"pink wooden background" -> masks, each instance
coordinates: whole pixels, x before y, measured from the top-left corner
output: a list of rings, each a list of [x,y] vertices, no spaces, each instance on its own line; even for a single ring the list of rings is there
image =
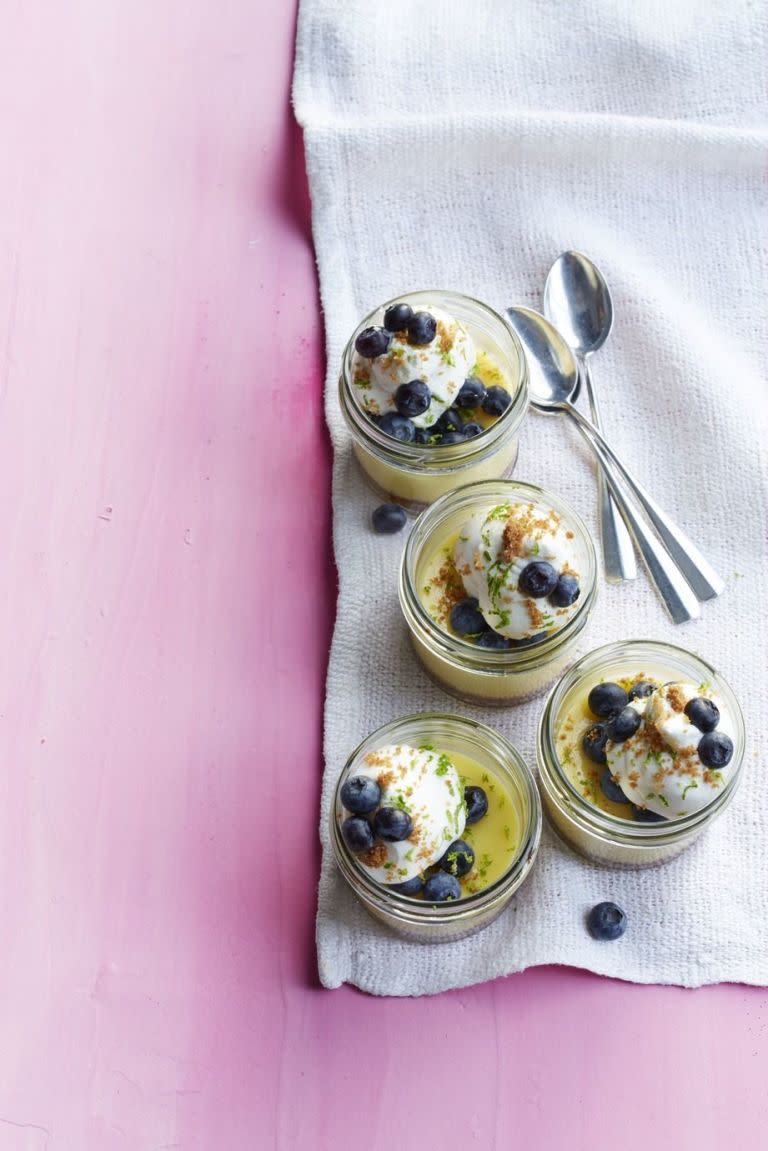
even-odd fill
[[[529,1147],[750,1149],[765,1146],[768,1001],[765,992],[729,986],[696,993],[619,985],[578,972],[546,969],[429,1001],[376,1001],[347,988],[329,994],[317,986],[313,950],[322,689],[335,586],[329,543],[329,461],[321,414],[322,346],[301,146],[287,104],[295,16],[292,3],[262,0],[72,0],[70,4],[0,1],[0,606],[0,908],[0,1151],[244,1151],[254,1149]]]

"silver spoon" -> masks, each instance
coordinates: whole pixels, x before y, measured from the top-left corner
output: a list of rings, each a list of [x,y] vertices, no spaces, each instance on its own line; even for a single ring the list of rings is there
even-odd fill
[[[573,420],[601,463],[612,493],[656,587],[674,622],[678,623],[700,616],[699,600],[713,598],[723,590],[724,583],[693,544],[636,481],[598,430],[571,403],[579,372],[573,353],[559,332],[540,314],[528,308],[508,308],[505,316],[522,342],[528,359],[531,403],[537,410],[547,413],[565,413]],[[658,540],[648,530],[637,512],[637,504],[643,509],[665,546],[661,547]],[[628,500],[622,486],[632,495]]]
[[[585,256],[575,251],[566,251],[559,256],[549,271],[544,290],[544,314],[558,329],[573,350],[586,388],[592,423],[602,432],[601,415],[588,361],[591,354],[601,348],[610,333],[613,321],[613,306],[608,286],[596,266]],[[597,468],[598,498],[605,577],[610,583],[636,578],[637,571],[632,541],[611,494],[600,466]]]

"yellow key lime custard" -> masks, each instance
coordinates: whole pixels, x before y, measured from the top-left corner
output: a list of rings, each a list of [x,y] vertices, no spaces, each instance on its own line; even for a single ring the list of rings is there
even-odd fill
[[[517,458],[519,426],[527,407],[527,370],[524,355],[516,336],[502,318],[483,303],[456,293],[436,291],[409,293],[383,304],[361,322],[344,351],[339,387],[340,405],[351,433],[354,452],[373,488],[415,511],[459,485],[476,480],[503,476],[511,470]]]
[[[580,518],[556,496],[532,485],[503,480],[470,484],[436,501],[416,522],[404,550],[400,576],[400,599],[415,651],[430,676],[451,693],[471,702],[502,705],[520,702],[546,690],[572,658],[574,645],[589,617],[596,594],[596,564],[594,546]]]
[[[372,734],[352,755],[339,779],[331,814],[331,843],[342,874],[369,912],[396,932],[427,941],[453,939],[480,929],[497,916],[526,877],[537,851],[541,827],[540,801],[530,772],[515,748],[490,728],[455,716],[427,713],[403,718]]]
[[[744,749],[744,725],[739,705],[727,683],[704,661],[686,650],[650,641],[629,641],[600,648],[575,664],[556,687],[545,708],[540,724],[538,756],[545,809],[558,832],[576,849],[598,861],[636,865],[661,862],[682,850],[727,806],[738,784]]]

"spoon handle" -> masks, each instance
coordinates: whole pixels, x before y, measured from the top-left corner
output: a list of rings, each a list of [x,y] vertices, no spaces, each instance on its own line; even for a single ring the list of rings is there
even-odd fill
[[[614,468],[609,455],[603,451],[600,441],[592,438],[589,421],[580,418],[575,409],[568,406],[564,408],[574,419],[579,430],[602,464],[604,475],[615,501],[634,540],[652,581],[673,622],[677,624],[700,617],[700,605],[696,596],[666,549],[646,526],[633,501],[626,497],[620,486],[618,471]]]
[[[605,575],[608,582],[614,583],[635,579],[637,573],[634,550],[631,538],[606,481],[602,468],[598,463],[597,474],[598,504]],[[587,355],[577,358],[586,390],[592,422],[597,429],[603,431],[598,401],[592,379]]]
[[[620,477],[641,506],[680,570],[700,600],[706,600],[717,597],[725,587],[724,582],[692,542],[640,485],[624,465],[597,428],[572,406],[568,404],[567,409],[591,443],[605,467],[604,457],[615,467]]]

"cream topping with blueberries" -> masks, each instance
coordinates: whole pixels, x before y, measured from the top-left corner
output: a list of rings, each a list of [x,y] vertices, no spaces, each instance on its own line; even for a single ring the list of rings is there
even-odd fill
[[[723,787],[728,777],[727,767],[733,753],[733,724],[721,700],[701,686],[685,682],[663,684],[643,698],[634,698],[607,724],[606,761],[613,780],[630,801],[665,818],[674,818],[691,814],[707,806]],[[637,713],[639,723],[625,714],[630,709]],[[620,738],[636,724],[636,730]]]
[[[521,641],[553,633],[560,629],[575,611],[580,589],[573,533],[554,510],[528,503],[510,502],[476,513],[461,528],[453,548],[453,561],[466,593],[492,632],[510,640]],[[461,631],[461,612],[453,610],[458,617]]]
[[[736,726],[728,707],[709,683],[696,684],[686,681],[664,681],[642,675],[595,683],[559,720],[556,739],[560,764],[573,785],[597,807],[619,817],[639,822],[653,823],[693,814],[711,803],[729,780]]]
[[[377,416],[398,412],[411,420],[419,428],[430,428],[454,403],[462,386],[472,370],[476,357],[474,341],[464,326],[443,309],[432,306],[414,313],[408,304],[396,304],[381,315],[381,326],[367,328],[357,336],[352,362],[352,377],[361,404],[370,413]]]
[[[460,838],[465,828],[467,814],[462,785],[457,771],[449,757],[429,748],[416,748],[406,745],[391,745],[368,753],[355,771],[355,776],[342,787],[341,796],[345,817],[340,829],[347,845],[373,879],[385,885],[401,884],[418,876],[443,857],[449,845]]]

